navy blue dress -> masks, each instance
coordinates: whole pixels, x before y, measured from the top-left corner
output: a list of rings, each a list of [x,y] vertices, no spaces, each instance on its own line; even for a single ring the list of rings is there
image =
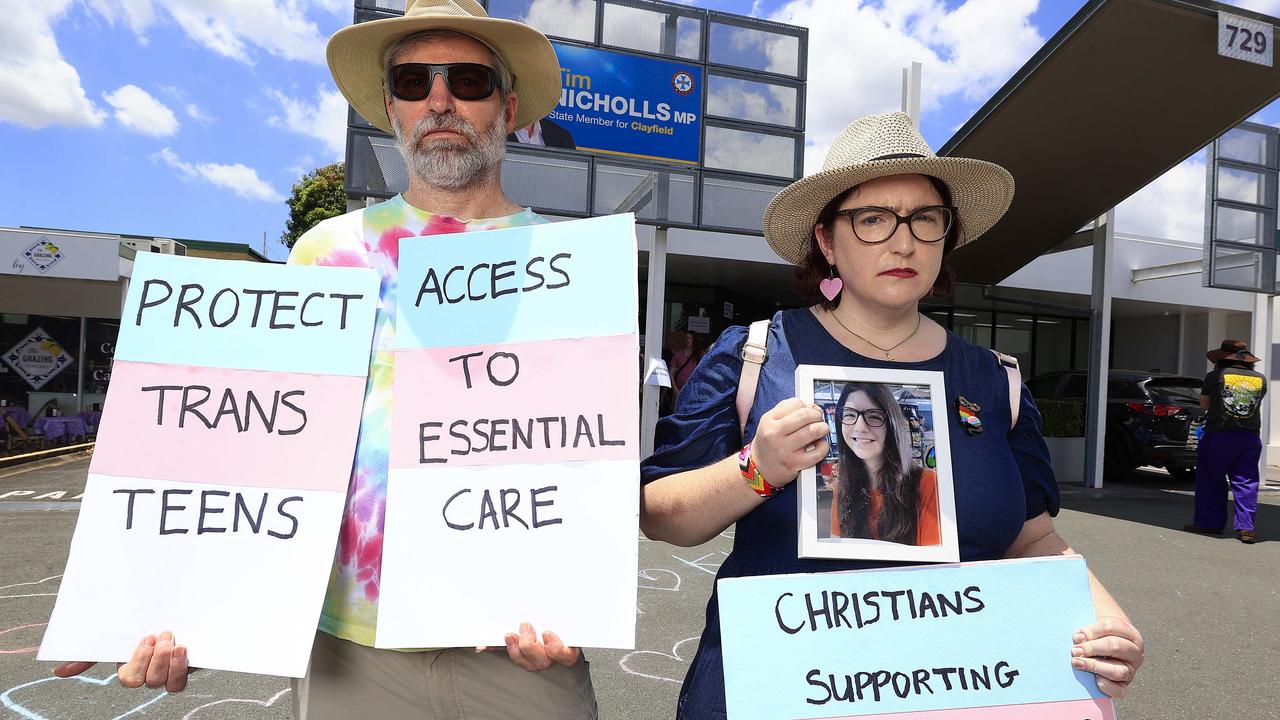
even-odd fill
[[[708,352],[679,395],[676,412],[658,422],[654,454],[641,464],[644,484],[668,475],[702,467],[734,454],[754,436],[759,416],[795,394],[794,373],[797,364],[807,364],[940,371],[945,375],[946,403],[935,411],[951,413],[949,422],[960,555],[963,561],[1002,559],[1026,521],[1043,513],[1058,514],[1059,494],[1041,431],[1041,418],[1024,385],[1017,426],[1010,430],[1008,376],[989,350],[975,346],[949,332],[944,351],[934,358],[919,362],[886,362],[858,355],[836,341],[808,309],[781,311],[773,318],[768,341],[769,357],[763,368],[744,437],[740,434],[735,401],[742,363],[739,355],[748,331],[739,325],[726,330]],[[797,558],[797,484],[792,483],[737,522],[732,550],[721,566],[716,578],[884,567],[893,563]],[[696,720],[726,717],[717,598],[714,592],[707,606],[705,630],[680,694],[677,717]],[[957,405],[958,395],[978,404],[985,432],[970,436],[960,428]]]

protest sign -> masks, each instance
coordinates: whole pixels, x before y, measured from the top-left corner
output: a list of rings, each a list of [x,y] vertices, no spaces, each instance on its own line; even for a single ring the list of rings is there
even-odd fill
[[[432,647],[498,645],[523,622],[558,633],[570,645],[630,648],[634,641],[638,521],[638,392],[637,274],[633,215],[622,215],[453,236],[448,239],[401,239],[390,460],[376,645],[380,647]]]
[[[38,657],[42,660],[128,660],[141,637],[170,629],[187,648],[192,666],[301,677],[306,668],[331,565],[361,415],[379,278],[372,269],[276,266],[139,253],[125,304],[110,385],[80,514],[60,592]]]
[[[862,571],[723,579],[718,582],[728,718],[795,719],[874,717],[878,720],[954,720],[977,717],[1009,720],[1115,720],[1114,704],[1097,688],[1095,677],[1070,666],[1073,632],[1095,620],[1084,559],[1074,556]]]

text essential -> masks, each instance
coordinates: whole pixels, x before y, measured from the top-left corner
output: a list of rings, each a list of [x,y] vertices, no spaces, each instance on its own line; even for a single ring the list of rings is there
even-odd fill
[[[525,622],[556,631],[569,644],[598,647],[632,648],[634,637],[638,518],[638,349],[634,217],[622,215],[450,236],[448,243],[401,239],[389,477],[376,646],[381,647],[436,647],[501,644],[503,636]],[[504,590],[514,584],[545,589],[519,598]],[[440,587],[467,588],[467,592],[439,592]]]
[[[305,673],[343,508],[363,400],[379,277],[370,269],[279,266],[139,253],[126,302],[96,449],[62,585],[38,658],[45,660],[126,661],[141,637],[169,628],[188,647],[192,666],[300,677]],[[157,571],[182,594],[154,592]]]
[[[1112,703],[1097,688],[1094,676],[1070,667],[1071,638],[1075,630],[1094,621],[1086,567],[1079,556],[847,572],[724,579],[718,582],[728,714],[730,718],[770,717],[777,718],[918,717],[955,720],[980,714],[984,717],[1114,720]],[[770,675],[763,682],[758,673],[760,656],[773,658]],[[1022,714],[999,715],[998,710],[1017,705]]]

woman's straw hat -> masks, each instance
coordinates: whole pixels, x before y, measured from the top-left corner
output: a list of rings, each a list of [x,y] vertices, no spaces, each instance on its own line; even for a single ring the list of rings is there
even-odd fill
[[[519,96],[515,127],[525,127],[547,115],[558,103],[561,91],[559,62],[548,39],[536,29],[515,21],[488,17],[486,11],[474,0],[409,0],[404,16],[361,23],[344,28],[333,35],[327,46],[328,63],[337,86],[357,112],[372,125],[388,133],[394,132],[385,109],[383,89],[383,63],[386,50],[403,37],[424,30],[451,30],[475,37],[496,51],[506,62],[516,79],[513,89]]]
[[[969,158],[937,157],[924,140],[909,116],[900,112],[861,117],[846,127],[830,148],[821,172],[798,180],[780,192],[766,208],[763,223],[764,235],[777,254],[796,265],[803,265],[813,239],[813,228],[823,207],[852,187],[876,178],[904,174],[919,174],[938,178],[950,189],[952,205],[958,209],[960,232],[957,247],[974,240],[992,227],[1009,208],[1013,196],[1014,181],[1008,170],[989,162]]]

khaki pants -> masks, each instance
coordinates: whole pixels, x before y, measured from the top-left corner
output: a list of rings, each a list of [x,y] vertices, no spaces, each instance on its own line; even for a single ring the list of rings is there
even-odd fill
[[[318,632],[306,677],[292,682],[294,720],[537,720],[542,719],[595,720],[598,714],[586,659],[571,668],[555,665],[543,672],[528,672],[511,661],[504,650],[478,653],[468,647],[422,652],[404,652],[374,649]]]

